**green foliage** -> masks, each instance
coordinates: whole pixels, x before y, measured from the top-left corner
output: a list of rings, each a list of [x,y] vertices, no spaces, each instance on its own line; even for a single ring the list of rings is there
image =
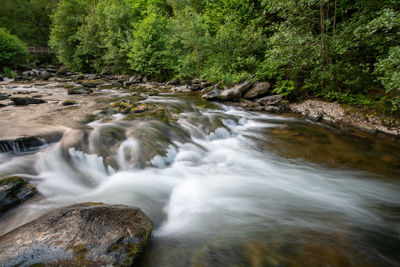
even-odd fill
[[[375,93],[377,88],[384,88],[386,92],[382,99],[393,104],[391,109],[395,110],[400,102],[398,57],[400,44],[400,0],[286,0],[282,1],[268,0],[117,0],[60,0],[52,17],[50,44],[56,52],[60,61],[75,70],[100,71],[106,68],[116,73],[143,73],[159,79],[174,77],[182,79],[203,78],[216,82],[220,81],[228,85],[245,79],[266,80],[276,85],[275,91],[287,97],[313,96],[341,102],[370,105],[376,98],[368,96]]]
[[[58,0],[0,0],[0,27],[4,27],[8,29],[10,33],[17,36],[26,43],[33,46],[46,46],[49,38],[50,15]]]
[[[130,53],[128,54],[130,66],[133,71],[146,74],[160,78],[168,78],[172,70],[174,63],[172,59],[171,49],[169,47],[170,44],[168,40],[167,20],[164,16],[159,15],[155,12],[150,12],[140,23],[135,24],[135,30],[133,34],[133,41],[131,45]]]
[[[4,29],[0,28],[0,68],[8,67],[15,68],[24,63],[25,63],[28,55],[28,51],[24,44],[20,41],[18,37],[12,35]]]
[[[274,88],[273,92],[279,94],[280,94],[285,97],[286,96],[290,95],[294,90],[295,88],[295,84],[293,81],[289,80],[280,80],[282,81],[278,81],[276,85],[276,88]]]

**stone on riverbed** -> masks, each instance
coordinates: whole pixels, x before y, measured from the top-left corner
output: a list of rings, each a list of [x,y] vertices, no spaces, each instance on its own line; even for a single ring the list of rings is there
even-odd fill
[[[46,101],[42,99],[33,97],[13,97],[9,99],[14,102],[15,105],[20,106],[25,106],[31,104],[39,104],[46,103]]]
[[[0,93],[0,100],[4,100],[8,99],[11,95],[6,93]]]
[[[0,178],[0,213],[15,206],[29,199],[34,196],[37,192],[35,188],[27,183],[27,181],[20,177],[15,176],[11,177]]]
[[[68,89],[68,95],[83,94],[89,94],[93,92],[94,91],[88,88],[83,86],[80,86],[78,87]]]
[[[152,224],[148,216],[139,209],[120,205],[107,205],[99,203],[82,203],[58,209],[53,211],[0,237],[0,262],[5,266],[28,266],[39,264],[50,266],[132,266],[135,260],[147,244],[152,230]]]
[[[37,149],[41,147],[47,143],[46,141],[40,138],[36,137],[31,137],[27,136],[29,137],[21,137],[14,139],[12,139],[0,140],[0,153],[17,153],[36,150]]]

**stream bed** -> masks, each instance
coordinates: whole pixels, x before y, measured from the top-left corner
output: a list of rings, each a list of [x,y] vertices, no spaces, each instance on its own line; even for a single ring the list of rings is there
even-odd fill
[[[36,218],[50,210],[70,204],[84,202],[99,202],[139,207],[153,220],[154,228],[152,240],[137,262],[137,266],[396,266],[400,264],[400,142],[388,138],[378,137],[358,132],[348,132],[327,125],[309,122],[292,115],[276,115],[244,111],[238,108],[206,102],[197,94],[171,94],[166,89],[142,88],[138,91],[123,89],[106,89],[95,91],[93,95],[73,96],[79,105],[68,107],[61,106],[60,102],[68,98],[64,88],[50,84],[30,86],[36,94],[44,95],[48,103],[21,107],[9,106],[0,109],[2,137],[7,138],[14,133],[27,135],[44,133],[63,136],[59,141],[50,142],[39,150],[0,154],[0,176],[17,175],[28,177],[40,192],[40,196],[3,215],[0,219],[0,235]],[[144,112],[129,114],[109,111],[111,103],[124,99],[139,103],[147,107]],[[4,85],[1,91],[8,92],[21,88]]]

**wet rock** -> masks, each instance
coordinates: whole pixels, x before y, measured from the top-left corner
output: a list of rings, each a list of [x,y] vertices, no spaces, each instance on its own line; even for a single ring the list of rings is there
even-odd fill
[[[1,74],[0,76],[0,82],[5,80],[4,79],[4,78]]]
[[[211,91],[207,93],[202,95],[203,98],[207,100],[218,100],[221,94],[221,90],[219,89],[215,89],[211,90]]]
[[[68,100],[63,101],[62,104],[64,106],[69,106],[74,105],[77,103],[75,101],[67,99]]]
[[[83,82],[82,85],[87,88],[96,88],[97,86],[97,84],[96,83],[88,82]]]
[[[69,88],[67,92],[68,92],[68,95],[85,94],[89,94],[93,92],[94,91],[90,89],[83,86],[78,86],[80,87],[70,88]]]
[[[149,110],[150,109],[148,105],[146,104],[141,104],[132,109],[133,112],[136,113],[142,113]]]
[[[5,266],[13,266],[20,265],[29,266],[39,264],[50,266],[132,266],[148,242],[152,229],[152,224],[148,216],[139,209],[120,205],[108,205],[97,203],[82,203],[58,209],[53,211],[0,237],[0,262]]]
[[[11,140],[13,139],[0,140],[0,152],[5,153],[18,153],[22,152],[33,151],[38,149],[47,143],[46,141],[40,138],[36,137],[21,137]]]
[[[313,121],[316,122],[318,122],[322,120],[323,116],[322,112],[316,111],[312,111],[314,112],[310,112],[308,115],[308,118]]]
[[[242,83],[237,85],[232,88],[222,91],[219,97],[219,100],[224,101],[228,101],[235,100],[239,98],[250,88],[252,84],[250,81],[247,80]]]
[[[11,95],[6,93],[0,93],[0,100],[4,100],[8,99]]]
[[[131,100],[122,99],[122,100],[115,102],[111,103],[110,106],[110,107],[115,108],[116,111],[125,114],[130,112],[135,106],[134,102],[130,101]]]
[[[284,98],[280,95],[270,95],[272,96],[268,96],[258,99],[257,102],[258,103],[261,105],[265,106],[278,105],[283,99]]]
[[[14,102],[15,105],[20,106],[25,106],[31,104],[39,104],[46,103],[46,101],[42,99],[33,97],[13,97],[9,99]]]
[[[279,106],[276,106],[272,105],[270,106],[266,106],[264,109],[264,111],[272,113],[279,113],[283,111],[283,107]]]
[[[39,79],[45,80],[49,80],[50,76],[51,78],[52,76],[49,72],[45,71],[41,71],[39,75],[38,76]]]
[[[173,78],[173,79],[167,82],[166,85],[179,85],[180,83],[179,79],[175,78]]]
[[[28,184],[26,180],[20,177],[16,176],[0,178],[0,213],[15,206],[29,199],[34,196],[37,192],[35,188]]]
[[[246,92],[243,96],[246,99],[252,99],[259,98],[265,96],[268,92],[271,86],[269,83],[265,82],[257,82],[253,87]]]

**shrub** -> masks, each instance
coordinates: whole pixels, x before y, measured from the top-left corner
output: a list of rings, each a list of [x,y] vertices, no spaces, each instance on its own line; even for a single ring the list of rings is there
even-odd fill
[[[15,68],[21,64],[25,63],[28,55],[27,49],[23,43],[15,36],[9,33],[4,29],[0,28],[0,68],[8,67]]]

